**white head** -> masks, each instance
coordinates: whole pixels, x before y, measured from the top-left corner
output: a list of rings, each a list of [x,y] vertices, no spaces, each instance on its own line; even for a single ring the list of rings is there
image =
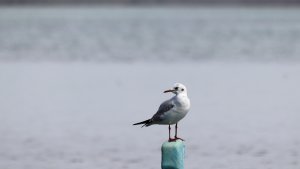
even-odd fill
[[[172,89],[171,89],[164,91],[164,93],[171,92],[177,95],[179,94],[183,94],[187,95],[187,90],[185,86],[183,84],[179,83],[175,83]]]

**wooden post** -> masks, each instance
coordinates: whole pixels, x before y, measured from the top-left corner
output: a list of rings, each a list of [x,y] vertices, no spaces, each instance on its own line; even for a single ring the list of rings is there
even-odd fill
[[[181,140],[177,140],[173,142],[167,142],[169,141],[164,142],[161,149],[162,153],[162,157],[161,166],[162,169],[184,169],[184,160],[185,150],[185,146]]]

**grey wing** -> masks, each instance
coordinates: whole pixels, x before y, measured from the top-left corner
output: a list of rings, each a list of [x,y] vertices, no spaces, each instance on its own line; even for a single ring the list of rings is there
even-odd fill
[[[156,114],[154,114],[154,116],[152,118],[153,121],[159,121],[163,120],[165,113],[172,109],[174,107],[174,103],[173,105],[172,100],[168,100],[164,102],[160,105],[160,106]]]

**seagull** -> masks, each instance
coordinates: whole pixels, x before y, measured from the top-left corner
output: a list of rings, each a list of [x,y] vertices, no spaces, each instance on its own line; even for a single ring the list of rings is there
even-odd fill
[[[187,90],[185,86],[183,84],[179,83],[175,83],[172,89],[166,90],[163,92],[166,93],[171,92],[176,95],[174,96],[170,99],[165,101],[160,105],[158,110],[153,116],[153,117],[144,121],[133,124],[134,125],[142,125],[142,127],[146,126],[146,127],[150,126],[154,124],[163,125],[168,125],[169,127],[169,140],[167,141],[171,142],[175,141],[179,139],[183,141],[184,140],[178,137],[177,138],[177,133],[178,123],[180,120],[184,118],[190,109],[191,104],[189,99],[187,95]],[[175,134],[174,138],[171,138],[171,126],[169,126],[174,124],[176,124],[175,127]]]

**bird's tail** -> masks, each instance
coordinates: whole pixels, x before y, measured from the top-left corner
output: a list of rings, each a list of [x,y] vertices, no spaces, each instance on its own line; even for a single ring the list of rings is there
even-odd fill
[[[151,125],[152,125],[152,121],[154,120],[151,119],[149,119],[147,120],[133,124],[134,125],[138,125],[143,124],[142,128],[143,127],[146,126],[147,127]]]

